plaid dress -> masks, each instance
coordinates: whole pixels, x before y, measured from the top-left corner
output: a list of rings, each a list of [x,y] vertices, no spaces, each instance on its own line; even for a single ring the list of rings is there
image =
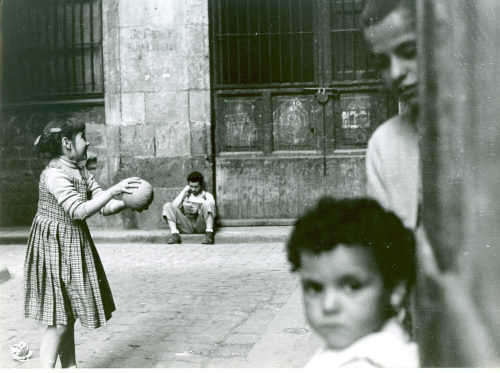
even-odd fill
[[[25,297],[24,310],[25,317],[34,319],[39,323],[49,325],[68,325],[78,318],[83,326],[89,329],[95,329],[106,323],[115,309],[113,298],[105,273],[85,220],[73,220],[58,203],[54,195],[49,192],[46,185],[46,172],[51,167],[59,168],[65,172],[84,202],[91,196],[85,172],[81,172],[82,179],[73,176],[58,160],[52,160],[40,176],[38,210],[31,227],[24,267],[24,293]]]

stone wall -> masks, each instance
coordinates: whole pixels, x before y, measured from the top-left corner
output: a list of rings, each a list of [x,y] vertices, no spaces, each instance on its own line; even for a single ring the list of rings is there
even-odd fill
[[[74,117],[82,119],[86,122],[88,137],[93,146],[91,150],[98,155],[98,169],[94,171],[96,177],[105,185],[110,183],[109,164],[106,157],[107,149],[113,146],[110,142],[115,138],[107,133],[110,128],[105,127],[104,108],[102,104],[91,103],[83,105],[18,105],[3,107],[1,114],[0,158],[0,226],[23,226],[30,225],[37,208],[39,176],[48,160],[37,152],[34,146],[34,141],[48,121],[59,118]]]
[[[108,151],[108,160],[113,159],[113,170],[114,180],[136,175],[149,181],[154,187],[155,199],[149,210],[140,214],[129,212],[123,214],[124,226],[128,228],[148,228],[165,226],[161,219],[161,206],[168,200],[172,200],[186,183],[186,176],[192,170],[198,170],[204,174],[208,182],[208,190],[212,188],[212,167],[208,157],[211,153],[208,29],[208,5],[206,0],[179,1],[175,0],[104,0],[103,5],[106,127],[117,129],[118,142],[117,147],[113,152]]]

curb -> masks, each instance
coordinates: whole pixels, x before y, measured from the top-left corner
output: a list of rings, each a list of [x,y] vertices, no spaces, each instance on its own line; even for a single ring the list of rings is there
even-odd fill
[[[287,240],[292,228],[291,226],[267,226],[263,227],[222,227],[217,230],[215,236],[215,244],[261,243],[285,243]],[[91,229],[91,234],[96,244],[103,243],[151,243],[166,244],[170,236],[169,230],[105,230]],[[29,234],[29,229],[0,229],[0,245],[22,244],[26,246]],[[192,244],[200,244],[203,239],[203,234],[181,234],[183,243]]]

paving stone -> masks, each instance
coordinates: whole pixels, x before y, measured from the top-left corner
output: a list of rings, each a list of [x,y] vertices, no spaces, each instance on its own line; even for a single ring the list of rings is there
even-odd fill
[[[157,368],[201,368],[202,364],[201,363],[176,360],[174,361],[159,361],[155,363],[154,367]]]
[[[234,333],[233,331],[228,337],[224,339],[224,343],[225,342],[229,344],[254,344],[260,339],[260,335],[256,334],[238,333]]]
[[[244,359],[237,357],[231,357],[227,358],[217,358],[211,359],[202,367],[207,368],[244,368],[246,363],[245,363]]]

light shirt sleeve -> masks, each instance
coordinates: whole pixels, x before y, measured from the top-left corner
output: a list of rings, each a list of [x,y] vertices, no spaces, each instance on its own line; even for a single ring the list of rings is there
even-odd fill
[[[206,200],[208,203],[215,204],[215,202],[214,198],[212,194],[208,192],[205,192],[206,198]]]
[[[84,174],[87,180],[88,187],[88,191],[89,191],[92,198],[103,192],[102,188],[100,186],[96,181],[93,175],[86,170],[85,169]]]
[[[58,203],[69,216],[74,220],[82,220],[91,216],[86,209],[87,203],[78,192],[67,174],[59,168],[51,168],[47,171],[46,180],[46,186],[49,191],[56,199]],[[92,198],[103,192],[102,188],[100,187],[91,174],[85,171],[85,176],[87,180],[88,188],[87,190]],[[100,209],[100,214],[107,215],[113,214],[120,202],[112,199],[104,207]]]
[[[56,199],[58,203],[63,209],[73,220],[78,220],[85,219],[88,215],[85,206],[85,202],[74,186],[69,177],[65,172],[57,168],[51,168],[47,171],[46,178],[46,185],[48,190]]]
[[[388,189],[384,182],[385,174],[383,170],[383,160],[379,152],[375,139],[372,138],[368,145],[366,157],[367,192],[367,195],[380,203],[385,208],[390,210],[390,198]]]
[[[92,174],[85,168],[84,174],[87,180],[88,188],[88,192],[90,193],[91,199],[104,192],[103,190],[97,182]],[[100,214],[106,216],[114,214],[119,211],[121,206],[121,202],[112,198],[104,207],[99,210]]]

